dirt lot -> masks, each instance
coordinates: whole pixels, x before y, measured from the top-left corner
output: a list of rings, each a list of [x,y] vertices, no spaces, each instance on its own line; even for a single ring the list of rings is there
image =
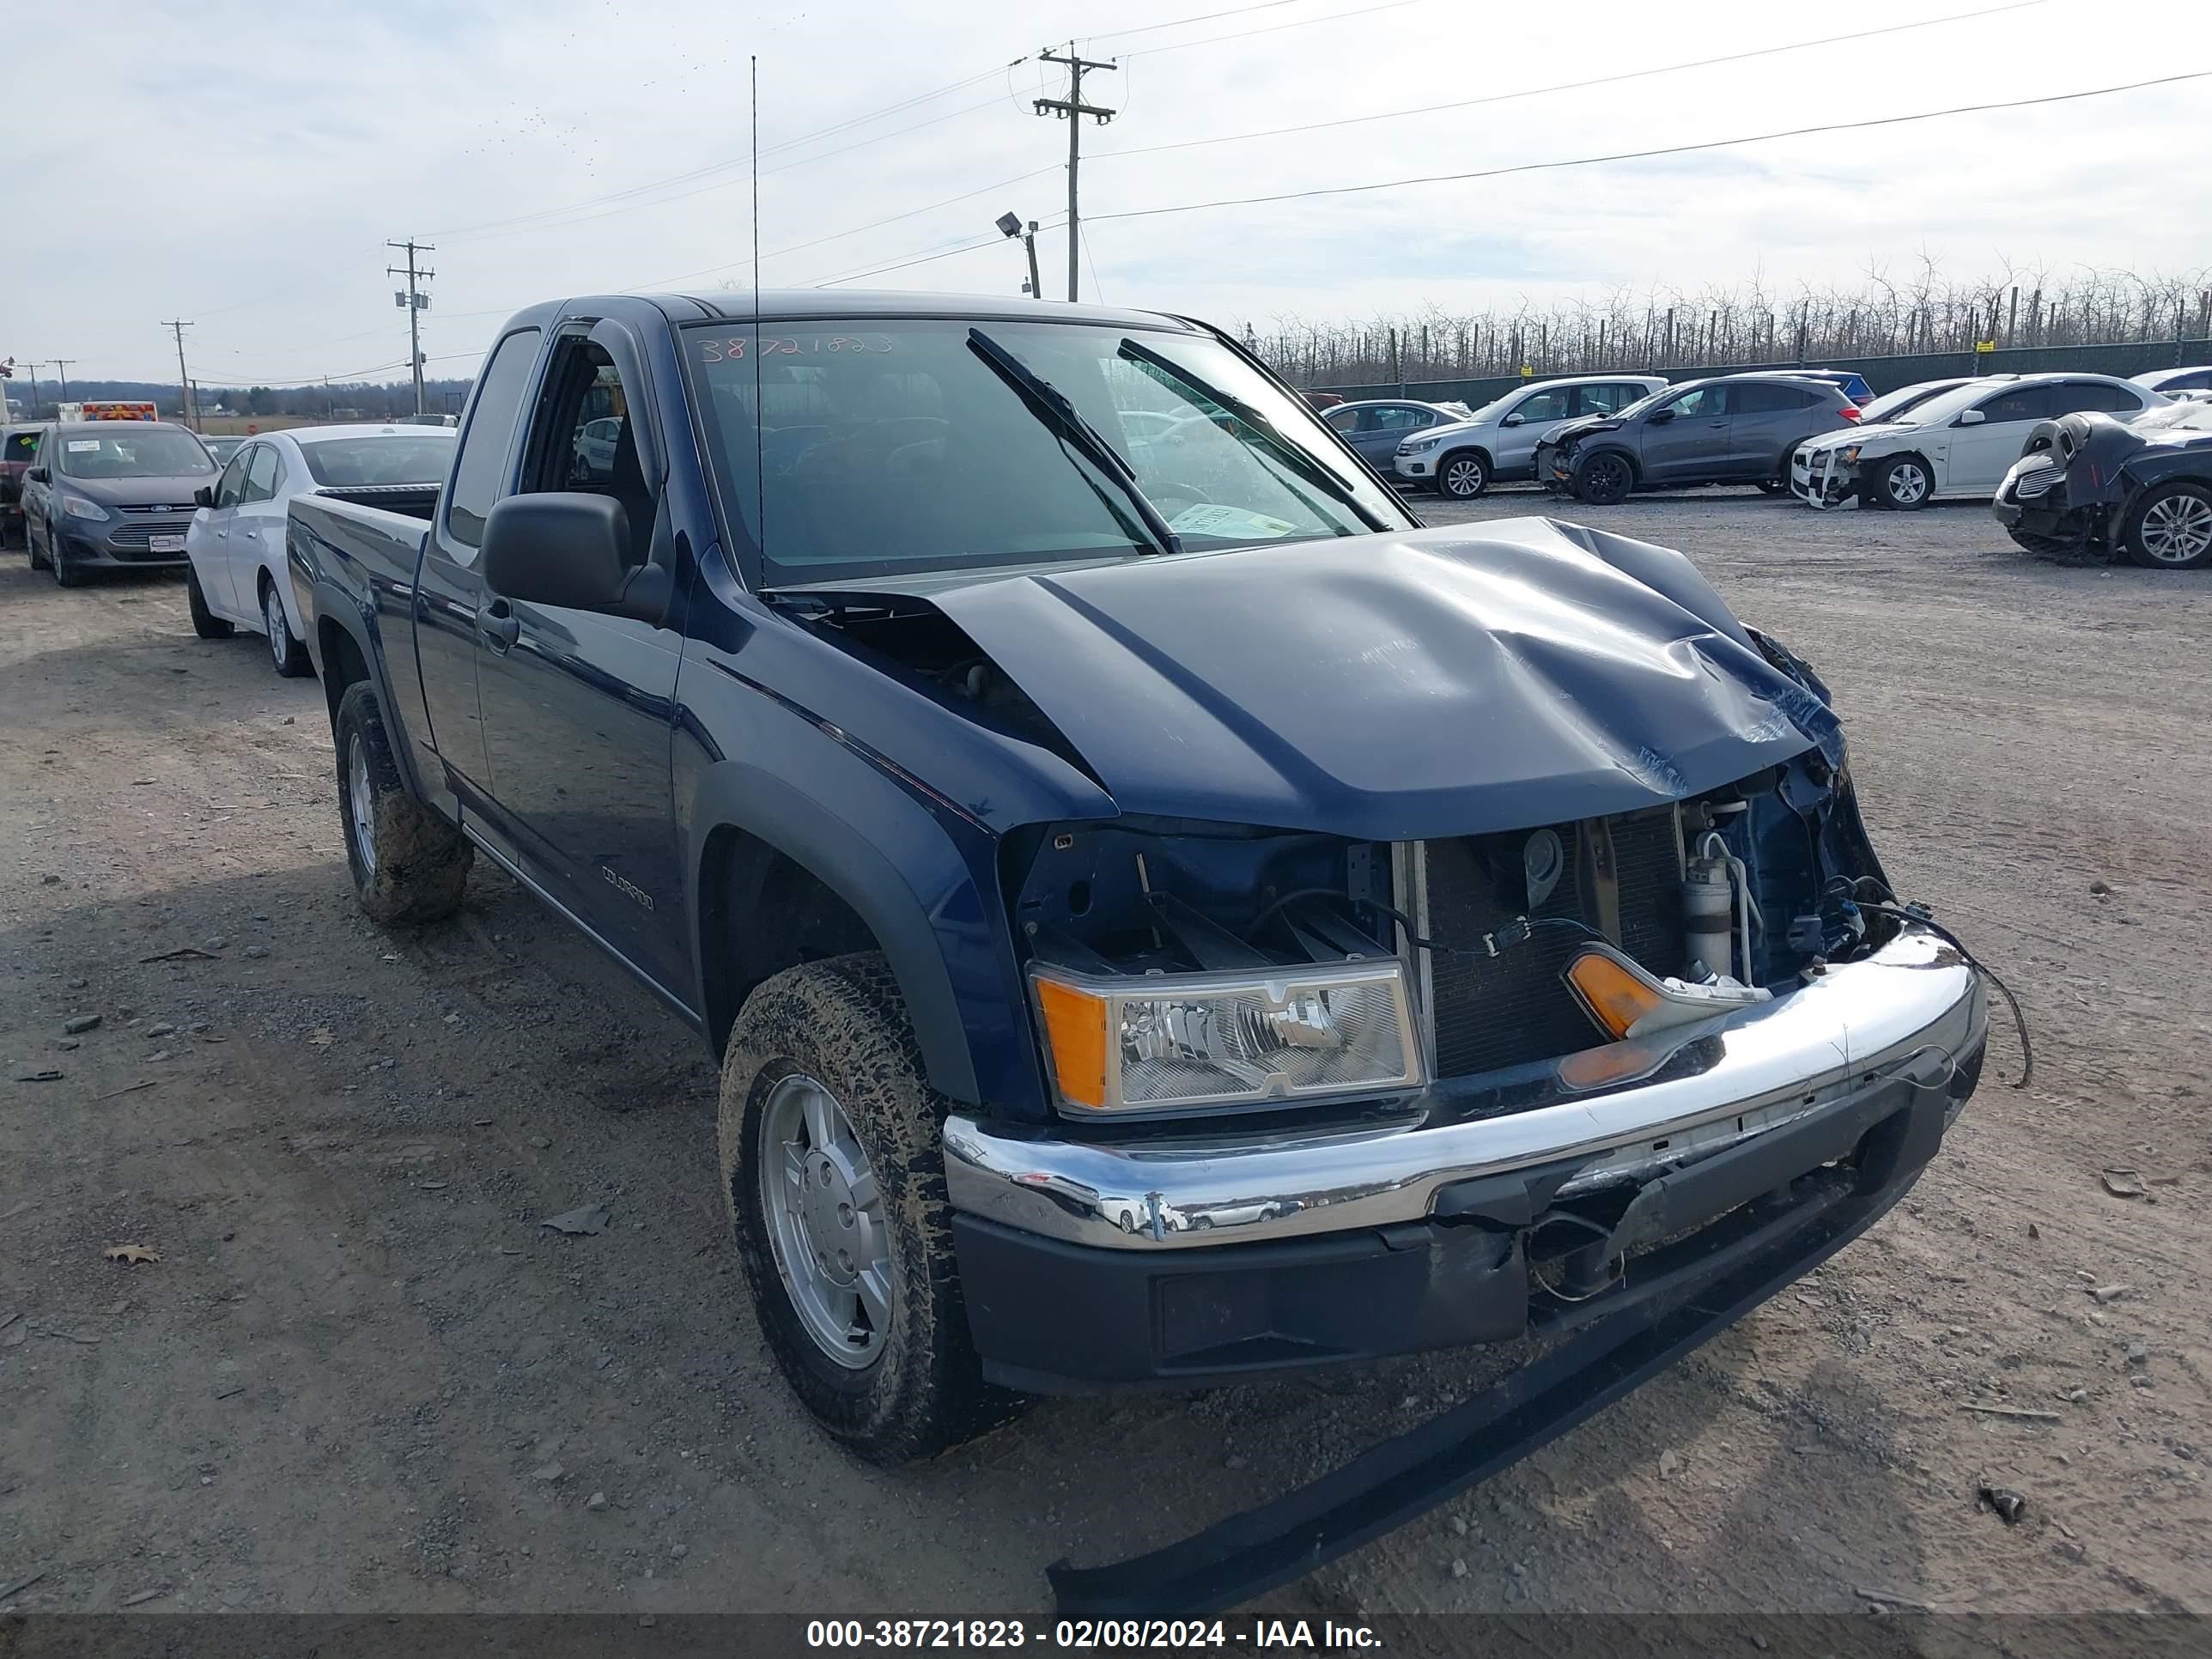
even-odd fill
[[[854,1466],[803,1421],[757,1345],[714,1189],[710,1060],[622,975],[481,864],[459,921],[399,939],[356,915],[343,868],[319,690],[273,678],[259,641],[194,641],[179,583],[158,579],[65,592],[0,556],[0,1604],[31,1609],[1034,1611],[1047,1605],[1046,1563],[1116,1559],[1296,1482],[1459,1396],[1473,1362],[1449,1355],[1357,1378],[1169,1398],[1042,1403],[1018,1424],[933,1466],[890,1474]],[[1838,693],[1876,838],[1903,892],[1929,900],[2022,992],[2036,1040],[2035,1085],[2018,1093],[2009,1031],[1939,1166],[1874,1234],[1677,1370],[1500,1480],[1275,1598],[1287,1610],[1864,1609],[1867,1592],[1977,1609],[2212,1608],[2205,1459],[2212,1455],[2212,1149],[2207,1140],[2206,823],[2212,821],[2212,579],[2038,566],[2014,556],[1981,509],[1821,516],[1747,494],[1709,494],[1586,512],[1588,520],[1689,550],[1740,610],[1813,659]],[[557,1237],[539,1219],[601,1199],[617,1219],[602,1237]],[[1976,1505],[1982,1480],[2027,1494],[2018,1527]],[[1518,491],[1437,520],[1537,511]],[[2137,1171],[2142,1196],[2108,1193],[2106,1166]],[[145,1266],[102,1259],[125,1243],[159,1253]]]

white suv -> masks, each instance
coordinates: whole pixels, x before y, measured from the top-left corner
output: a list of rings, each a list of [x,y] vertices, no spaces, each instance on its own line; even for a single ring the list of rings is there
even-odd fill
[[[1395,455],[1395,472],[1407,484],[1430,487],[1448,499],[1468,501],[1481,495],[1492,483],[1534,478],[1537,441],[1547,429],[1566,420],[1613,412],[1667,386],[1663,377],[1602,374],[1553,380],[1517,388],[1474,412],[1467,421],[1434,428],[1400,444]]]

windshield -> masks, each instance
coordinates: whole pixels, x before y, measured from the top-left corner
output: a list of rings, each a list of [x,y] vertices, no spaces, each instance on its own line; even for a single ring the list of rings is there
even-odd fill
[[[1411,527],[1404,509],[1343,456],[1310,410],[1217,340],[1172,330],[992,319],[874,319],[764,329],[756,360],[750,327],[728,324],[687,330],[685,351],[709,454],[722,493],[758,549],[762,586],[1062,560],[1137,556],[1163,550],[1151,508],[1187,551],[1365,533],[1376,526]],[[988,361],[995,347],[1059,395],[1112,453],[1106,455]]]
[[[58,470],[65,476],[83,479],[179,477],[215,471],[214,463],[198,438],[182,429],[118,422],[112,423],[117,430],[96,434],[78,434],[62,437],[58,446]]]
[[[2021,382],[1977,380],[1935,395],[1912,410],[1912,425],[1944,422],[1990,395],[2011,388],[2017,388]]]
[[[443,483],[450,469],[458,436],[449,432],[444,434],[372,435],[301,442],[308,471],[318,485],[339,488]]]
[[[1908,386],[1878,398],[1863,408],[1858,424],[1867,425],[1899,422],[1907,412],[1919,410],[1923,404],[1956,386],[1957,382],[1942,381]]]

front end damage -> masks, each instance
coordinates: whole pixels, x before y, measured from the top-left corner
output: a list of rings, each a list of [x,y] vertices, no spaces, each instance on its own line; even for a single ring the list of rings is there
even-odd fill
[[[1488,526],[1481,542],[1441,532],[1117,568],[939,590],[908,649],[895,622],[858,623],[872,647],[970,696],[1100,782],[1119,817],[1011,827],[1000,843],[1000,879],[1050,1100],[1046,1120],[961,1110],[944,1125],[945,1174],[964,1301],[988,1376],[1029,1393],[1191,1387],[1533,1336],[1563,1344],[1495,1389],[1305,1491],[1126,1569],[1056,1574],[1065,1609],[1164,1612],[1221,1606],[1299,1573],[1534,1449],[1687,1351],[1865,1228],[1912,1184],[1980,1075],[1987,1016],[1977,969],[1947,939],[1896,907],[1863,825],[1826,688],[1787,649],[1743,628],[1679,556],[1584,530],[1534,521]]]
[[[2010,468],[1993,499],[1992,514],[2021,550],[2049,559],[2108,560],[2115,552],[2131,485],[2125,471],[2127,460],[2145,447],[2142,436],[2105,414],[2080,413],[2037,423],[2024,445],[2021,459]]]

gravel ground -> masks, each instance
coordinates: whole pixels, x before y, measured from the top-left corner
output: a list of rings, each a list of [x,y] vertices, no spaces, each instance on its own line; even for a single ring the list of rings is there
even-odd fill
[[[1455,1399],[1493,1360],[1443,1355],[1320,1384],[1040,1405],[1016,1425],[930,1466],[890,1474],[856,1466],[811,1431],[761,1352],[714,1192],[712,1062],[641,991],[481,863],[458,920],[403,939],[357,916],[343,864],[320,690],[272,678],[259,641],[196,641],[173,580],[60,592],[11,552],[0,570],[0,1606],[55,1610],[1027,1612],[1045,1607],[1047,1562],[1098,1563],[1172,1538],[1312,1474]],[[1577,514],[1691,553],[1739,610],[1811,659],[1837,691],[1875,835],[1903,892],[1931,901],[2022,993],[2036,1041],[2034,1085],[2015,1092],[2018,1048],[2000,1024],[1984,1087],[1915,1194],[1867,1238],[1668,1375],[1486,1487],[1270,1599],[1287,1612],[1866,1608],[1875,1596],[1981,1610],[2212,1609],[2208,1193],[2203,957],[2212,581],[2129,569],[2058,569],[2018,558],[1980,508],[1821,515],[1746,492],[1706,492]],[[604,1236],[558,1237],[538,1219],[599,1200],[615,1216]],[[1511,516],[1552,504],[1511,490],[1432,520]],[[1983,1481],[2027,1494],[2017,1527],[1976,1505]],[[2106,1168],[2136,1171],[2140,1196],[2107,1191]],[[138,1266],[105,1259],[124,1243],[159,1255]]]

